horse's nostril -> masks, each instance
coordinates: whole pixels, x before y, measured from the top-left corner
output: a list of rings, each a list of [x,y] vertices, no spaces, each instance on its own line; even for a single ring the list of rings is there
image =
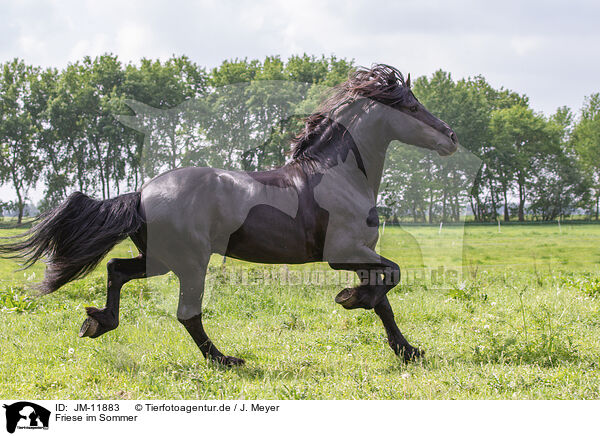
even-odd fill
[[[451,131],[450,135],[449,135],[452,141],[455,143],[458,141],[457,138],[456,134],[452,131]]]

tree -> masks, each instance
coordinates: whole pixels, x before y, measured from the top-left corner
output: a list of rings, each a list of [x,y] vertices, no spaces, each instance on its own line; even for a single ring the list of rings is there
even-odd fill
[[[589,184],[577,161],[576,155],[571,144],[571,140],[574,117],[569,107],[564,106],[558,108],[556,112],[548,119],[548,128],[554,131],[554,135],[558,139],[559,147],[553,148],[551,153],[539,157],[535,163],[536,171],[533,179],[529,182],[528,187],[531,194],[531,202],[530,209],[533,215],[544,220],[551,220],[569,214],[588,200],[589,194]]]
[[[541,156],[535,161],[536,171],[535,175],[527,184],[531,203],[529,208],[533,215],[544,220],[552,220],[569,214],[576,209],[578,205],[586,202],[589,191],[589,187],[582,175],[574,159],[562,150],[557,153]]]
[[[496,90],[487,82],[482,75],[458,82],[459,87],[464,87],[469,94],[472,102],[470,106],[463,105],[463,124],[459,138],[462,145],[482,160],[483,164],[481,169],[475,178],[471,195],[471,206],[476,220],[496,220],[498,207],[503,203],[504,221],[510,220],[508,198],[512,176],[511,172],[504,155],[494,144],[493,133],[490,129],[490,123],[493,111],[501,109],[505,109],[518,104],[528,105],[528,97],[503,88]]]
[[[392,143],[386,157],[386,164],[383,174],[378,204],[390,212],[390,216],[396,221],[402,216],[411,217],[414,223],[425,221],[429,204],[427,201],[433,191],[437,188],[432,185],[431,169],[431,163],[427,152],[414,147],[398,143]]]
[[[585,99],[584,105],[581,111],[581,116],[579,122],[575,125],[572,135],[571,141],[581,166],[583,170],[590,180],[592,195],[594,202],[590,209],[594,211],[595,219],[599,220],[600,204],[600,93],[595,93]]]
[[[491,118],[490,125],[494,147],[500,158],[500,165],[503,183],[516,182],[518,202],[518,221],[525,221],[525,206],[527,199],[527,187],[536,173],[543,170],[537,165],[546,155],[560,155],[560,133],[552,124],[547,122],[542,115],[537,114],[524,105],[519,104],[507,108],[494,111]]]
[[[45,170],[47,183],[46,190],[46,197],[51,199],[50,207],[63,200],[69,188],[74,187],[82,192],[87,192],[89,187],[93,185],[90,157],[84,135],[86,119],[84,115],[88,112],[90,105],[87,88],[87,73],[84,65],[79,62],[69,65],[57,76],[46,110],[46,116],[48,124],[45,135],[45,140],[40,143],[46,163]]]
[[[198,163],[194,157],[199,141],[197,115],[198,106],[194,103],[205,97],[209,86],[207,72],[186,57],[172,57],[163,63],[159,60],[142,59],[139,67],[130,63],[125,70],[125,82],[123,86],[123,97],[151,107],[145,110],[147,117],[143,122],[147,131],[145,135],[127,128],[129,147],[125,148],[127,161],[130,168],[130,184],[136,188],[147,177],[151,177],[166,169],[171,169],[186,164]],[[117,112],[121,115],[129,114],[128,109]],[[181,105],[185,102],[191,103],[185,107]]]
[[[39,80],[39,69],[27,65],[19,59],[14,60],[1,65],[0,78],[0,182],[4,183],[9,182],[14,189],[17,199],[15,206],[18,212],[18,225],[22,222],[23,213],[29,190],[35,185],[41,170],[42,164],[36,145],[39,134],[39,127],[36,123],[40,108],[32,97],[32,89],[36,87]]]
[[[36,120],[37,136],[36,145],[43,161],[43,174],[46,184],[45,196],[38,205],[39,210],[43,212],[56,206],[64,199],[69,182],[68,174],[61,172],[57,157],[60,152],[61,145],[57,138],[57,131],[54,127],[48,110],[50,103],[56,96],[55,92],[57,86],[58,70],[50,68],[40,72],[39,80],[32,83],[31,96],[31,111],[36,114]]]

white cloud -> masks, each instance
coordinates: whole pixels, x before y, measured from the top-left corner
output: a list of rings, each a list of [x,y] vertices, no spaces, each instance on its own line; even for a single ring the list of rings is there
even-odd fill
[[[100,54],[104,52],[109,43],[109,39],[107,35],[101,33],[97,34],[91,35],[89,39],[81,39],[75,42],[73,48],[71,49],[67,58],[69,62],[75,62],[82,59],[85,56],[92,54]]]
[[[128,22],[123,24],[117,32],[116,39],[117,53],[126,59],[135,59],[140,55],[138,54],[150,51],[153,44],[153,37],[151,32],[144,26],[139,23],[132,22]]]
[[[517,36],[511,38],[510,43],[512,47],[518,56],[525,56],[530,54],[540,48],[543,44],[543,39],[539,37],[535,36]]]
[[[27,55],[42,52],[46,49],[46,44],[41,40],[33,36],[29,35],[24,35],[19,37],[17,43],[19,48],[23,53]]]

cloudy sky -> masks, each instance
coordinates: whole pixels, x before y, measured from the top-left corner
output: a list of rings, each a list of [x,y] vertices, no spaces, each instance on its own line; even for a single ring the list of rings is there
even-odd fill
[[[233,2],[222,1],[111,1],[12,0],[0,3],[0,62],[19,57],[35,65],[62,67],[86,55],[94,56],[107,52],[116,53],[123,61],[135,61],[142,57],[159,58],[185,54],[201,65],[216,66],[224,59],[241,58],[262,58],[266,55],[279,54],[284,58],[292,54],[333,54],[355,60],[360,66],[383,61],[415,76],[429,74],[440,68],[450,72],[455,79],[482,74],[496,87],[503,86],[528,95],[534,109],[550,114],[559,106],[567,105],[576,110],[581,107],[584,97],[600,90],[600,1],[442,1],[434,0],[385,2],[381,0],[327,1],[320,0],[284,1],[261,0]]]

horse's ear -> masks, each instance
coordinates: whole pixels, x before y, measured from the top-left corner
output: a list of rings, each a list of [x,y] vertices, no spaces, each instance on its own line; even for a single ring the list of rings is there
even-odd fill
[[[408,73],[407,80],[406,78],[405,85],[406,87],[410,88],[411,86],[410,73]]]

